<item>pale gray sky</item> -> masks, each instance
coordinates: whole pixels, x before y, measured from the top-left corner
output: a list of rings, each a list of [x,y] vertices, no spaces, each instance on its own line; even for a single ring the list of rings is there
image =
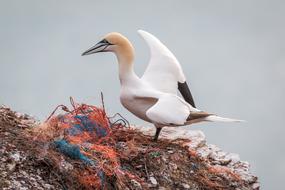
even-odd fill
[[[96,1],[92,0],[70,1],[9,0],[9,1],[0,0],[0,103],[10,106],[16,110],[34,115],[40,119],[46,118],[56,105],[63,103],[68,105],[69,96],[73,96],[76,101],[100,105],[100,91],[104,92],[106,106],[109,114],[119,112],[126,116],[131,123],[147,125],[130,114],[120,105],[118,71],[115,56],[107,53],[81,57],[81,53],[101,39],[108,32],[117,31],[127,36],[132,42],[136,50],[135,70],[140,76],[146,67],[149,56],[147,47],[137,34],[135,30],[144,29],[160,38],[178,58],[189,81],[198,108],[230,117],[245,119],[248,123],[238,124],[228,124],[214,123],[195,125],[191,129],[199,129],[205,132],[208,142],[215,144],[227,151],[239,153],[242,159],[250,162],[254,173],[259,176],[264,189],[282,189],[285,172],[284,124],[285,70],[285,5],[284,1],[264,0],[220,0],[172,1],[168,0],[152,1]]]

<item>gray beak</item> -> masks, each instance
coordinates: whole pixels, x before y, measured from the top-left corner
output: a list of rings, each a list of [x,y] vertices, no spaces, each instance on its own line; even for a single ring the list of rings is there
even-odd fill
[[[92,53],[104,52],[104,51],[109,45],[113,45],[111,44],[106,40],[105,39],[101,41],[94,46],[90,48],[84,52],[83,51],[82,56],[87,55],[94,54]]]

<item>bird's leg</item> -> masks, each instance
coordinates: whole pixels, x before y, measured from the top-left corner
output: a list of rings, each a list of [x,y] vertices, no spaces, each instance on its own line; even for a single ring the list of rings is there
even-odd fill
[[[153,140],[156,141],[157,141],[162,128],[163,127],[156,127],[156,132]]]

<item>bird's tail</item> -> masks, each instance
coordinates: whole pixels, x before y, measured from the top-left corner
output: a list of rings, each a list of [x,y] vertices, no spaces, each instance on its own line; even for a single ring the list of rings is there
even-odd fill
[[[208,122],[244,122],[244,120],[233,119],[229,118],[221,117],[214,114],[209,113],[201,111],[197,111],[199,112],[191,112],[185,123],[185,125],[188,125],[205,121]]]
[[[215,115],[211,115],[206,117],[205,116],[204,121],[217,122],[215,121],[222,122],[246,122],[243,120],[234,119],[222,117]]]

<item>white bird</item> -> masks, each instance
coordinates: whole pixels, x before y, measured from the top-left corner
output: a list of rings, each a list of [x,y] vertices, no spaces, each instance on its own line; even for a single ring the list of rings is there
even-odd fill
[[[106,35],[103,40],[83,53],[82,55],[87,55],[100,52],[114,52],[117,57],[119,66],[119,77],[121,86],[120,101],[125,108],[138,117],[146,121],[154,124],[156,128],[156,132],[154,140],[157,140],[162,127],[169,126],[182,126],[205,121],[239,122],[240,120],[220,117],[197,109],[195,105],[184,74],[180,64],[176,58],[167,47],[154,36],[146,31],[140,30],[138,32],[149,46],[151,55],[149,63],[142,77],[140,78],[136,75],[133,69],[134,49],[132,45],[128,39],[119,33],[114,32]],[[181,93],[182,97],[177,95],[178,90]]]

